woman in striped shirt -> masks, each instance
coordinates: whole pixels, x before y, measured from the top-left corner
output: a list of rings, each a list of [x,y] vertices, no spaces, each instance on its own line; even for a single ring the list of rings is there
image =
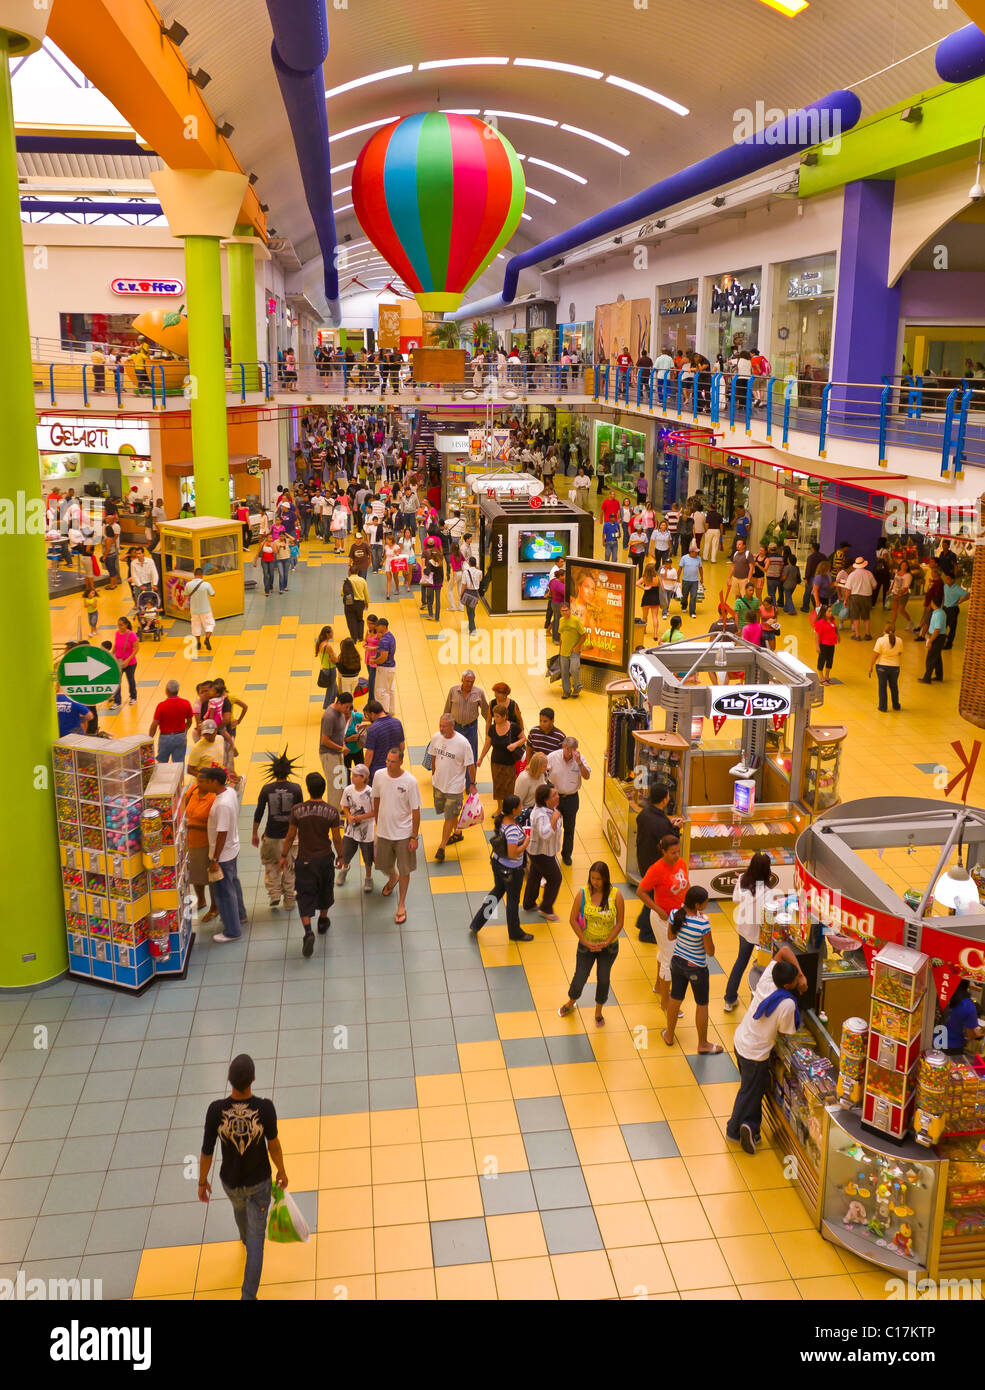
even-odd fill
[[[675,1026],[690,983],[696,1006],[695,1021],[698,1034],[698,1054],[721,1054],[724,1050],[720,1045],[708,1043],[709,970],[707,961],[715,952],[709,921],[703,910],[708,898],[707,890],[698,886],[691,886],[686,893],[683,906],[671,914],[667,928],[674,947],[671,962],[671,984],[667,1026],[660,1035],[668,1046],[673,1046]]]

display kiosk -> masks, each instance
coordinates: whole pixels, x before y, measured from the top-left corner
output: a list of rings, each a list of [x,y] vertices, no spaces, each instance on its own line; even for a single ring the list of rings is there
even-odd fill
[[[545,613],[549,573],[557,560],[574,556],[592,559],[594,547],[594,517],[582,509],[563,501],[542,504],[539,496],[509,498],[491,494],[479,497],[481,566],[491,577],[483,597],[489,612],[495,614]]]
[[[244,587],[242,527],[239,522],[210,517],[198,517],[185,520],[162,522],[160,529],[165,613],[171,617],[190,618],[188,601],[185,595],[185,585],[193,578],[195,569],[201,566],[205,578],[216,590],[210,601],[213,616],[221,618],[242,614],[244,610]]]

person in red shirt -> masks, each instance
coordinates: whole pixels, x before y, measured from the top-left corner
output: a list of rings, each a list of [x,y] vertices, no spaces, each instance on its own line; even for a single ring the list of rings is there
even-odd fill
[[[832,620],[830,608],[824,604],[817,611],[813,623],[818,655],[817,667],[821,685],[830,684],[830,673],[832,665],[834,648],[839,642],[837,627]]]
[[[601,514],[603,523],[607,521],[618,521],[621,513],[621,502],[614,497],[609,496],[604,499],[601,504]]]
[[[659,995],[661,1007],[667,1014],[671,977],[670,963],[673,952],[673,943],[669,934],[668,923],[671,913],[683,904],[689,885],[687,865],[681,857],[679,837],[667,835],[658,842],[659,856],[644,875],[637,888],[637,895],[650,911],[650,921],[657,942],[658,974],[652,989]]]
[[[617,357],[617,390],[616,395],[617,399],[622,392],[628,391],[631,379],[631,370],[633,366],[633,360],[625,344]]]
[[[179,682],[173,679],[166,683],[166,698],[157,705],[148,733],[152,738],[159,732],[157,759],[159,763],[174,762],[183,763],[186,755],[187,745],[187,733],[193,721],[194,715],[191,704],[185,699],[179,697]]]

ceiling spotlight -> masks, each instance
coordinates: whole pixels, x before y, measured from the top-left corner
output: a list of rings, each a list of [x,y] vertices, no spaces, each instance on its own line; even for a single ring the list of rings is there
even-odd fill
[[[801,165],[809,167],[813,167],[817,165],[819,161],[819,156],[817,151],[810,151],[805,154],[801,161]]]
[[[260,208],[262,212],[267,213],[269,210],[269,205],[265,203],[261,203]]]
[[[267,230],[268,236],[275,236],[278,234],[276,228],[272,226],[268,226]]]
[[[220,126],[217,126],[217,134],[222,137],[227,139],[234,133],[235,127],[230,122],[226,121]]]
[[[258,180],[258,175],[254,172],[249,175],[249,184],[252,186],[256,184]]]
[[[623,238],[621,235],[613,237],[613,244],[616,245],[622,244]]]
[[[654,224],[657,229],[660,230],[664,229],[666,226],[666,219],[659,219]]]
[[[725,205],[726,201],[725,197],[719,195],[712,199],[712,204],[714,207],[719,208]]]
[[[212,81],[211,76],[207,71],[202,68],[198,68],[195,72],[189,74],[191,80],[199,89],[203,89]]]
[[[176,21],[165,27],[162,24],[161,31],[162,35],[167,38],[174,44],[179,47],[188,36],[188,31],[183,25]]]
[[[912,124],[918,124],[922,121],[923,115],[923,108],[919,105],[910,105],[903,109],[900,116],[900,121]]]
[[[560,267],[564,265],[565,261],[563,257],[557,259],[551,264],[550,269],[555,269]]]

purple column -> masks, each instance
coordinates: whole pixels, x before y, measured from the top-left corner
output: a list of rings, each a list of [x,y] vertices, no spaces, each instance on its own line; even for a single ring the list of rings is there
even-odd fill
[[[894,194],[894,181],[866,180],[848,184],[844,191],[843,226],[838,278],[831,379],[837,383],[881,384],[883,376],[891,377],[901,371],[897,358],[900,288],[887,286]],[[854,391],[849,398],[855,403],[857,396]]]
[[[884,517],[865,515],[862,510],[870,504],[870,493],[839,484],[832,492],[825,488],[826,498],[822,503],[819,533],[819,542],[822,553],[830,557],[841,543],[849,545],[852,559],[861,554],[873,565],[878,541],[883,533]]]

